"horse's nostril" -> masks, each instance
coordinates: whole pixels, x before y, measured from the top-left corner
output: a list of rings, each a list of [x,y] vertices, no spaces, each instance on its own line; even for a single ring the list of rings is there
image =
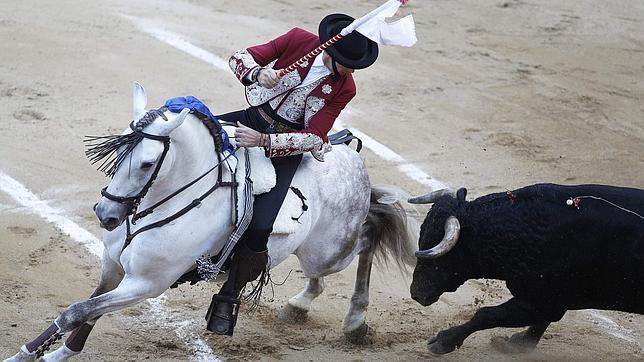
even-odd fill
[[[93,207],[93,211],[95,212],[98,205],[98,202],[94,204]]]
[[[106,229],[111,231],[112,230],[119,226],[119,220],[116,218],[115,218],[109,217],[111,218],[106,218],[106,219],[102,221],[102,224]]]

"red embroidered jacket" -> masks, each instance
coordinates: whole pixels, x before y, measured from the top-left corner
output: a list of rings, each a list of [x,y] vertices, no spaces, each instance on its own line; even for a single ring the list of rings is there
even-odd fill
[[[256,83],[251,83],[246,76],[258,66],[267,67],[270,63],[273,69],[282,69],[293,63],[320,45],[319,37],[301,28],[295,28],[267,43],[236,51],[229,60],[230,67],[241,82],[246,86],[246,99],[251,106],[258,106],[268,102],[278,115],[291,122],[302,124],[305,128],[296,133],[270,134],[271,145],[267,152],[269,157],[292,155],[309,151],[322,162],[324,153],[330,150],[327,135],[342,110],[356,94],[356,88],[352,75],[348,74],[338,78],[326,76],[304,87],[296,88],[306,77],[313,64],[313,60],[305,63],[295,71],[286,74],[274,88],[268,90]]]

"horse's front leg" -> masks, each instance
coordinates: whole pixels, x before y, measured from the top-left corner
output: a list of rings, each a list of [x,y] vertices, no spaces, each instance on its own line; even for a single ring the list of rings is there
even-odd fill
[[[290,299],[280,312],[279,318],[291,322],[299,322],[305,320],[313,300],[323,292],[325,286],[323,277],[317,278],[310,278],[305,287],[300,293]]]
[[[369,250],[359,254],[359,259],[355,284],[354,293],[352,297],[349,309],[343,321],[343,331],[346,337],[351,343],[362,344],[366,342],[367,335],[369,328],[365,321],[365,315],[369,302],[369,291],[370,279],[373,257],[373,251]]]
[[[63,345],[54,351],[43,356],[42,361],[65,361],[71,357],[80,353],[83,349],[87,339],[100,315],[95,319],[87,322],[73,330]],[[101,295],[115,289],[122,280],[124,276],[124,272],[120,264],[115,262],[105,253],[102,260],[102,271],[99,285],[89,298],[92,298]]]
[[[155,297],[161,294],[169,286],[157,284],[145,279],[126,276],[116,289],[106,293],[72,305],[65,310],[52,324],[49,328],[34,340],[22,346],[20,352],[8,361],[32,361],[42,356],[49,347],[65,333],[83,326],[87,322],[95,319],[104,314],[125,308],[135,304],[145,299]]]

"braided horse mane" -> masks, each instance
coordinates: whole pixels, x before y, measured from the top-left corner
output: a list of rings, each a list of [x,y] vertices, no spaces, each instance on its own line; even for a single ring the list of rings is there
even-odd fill
[[[85,153],[92,165],[101,162],[97,169],[109,177],[113,177],[120,165],[140,142],[144,137],[139,133],[147,126],[159,117],[166,118],[162,113],[166,110],[164,107],[147,111],[138,121],[131,123],[130,128],[134,131],[128,134],[101,136],[85,136],[84,142],[86,147]],[[119,152],[122,147],[124,148]]]

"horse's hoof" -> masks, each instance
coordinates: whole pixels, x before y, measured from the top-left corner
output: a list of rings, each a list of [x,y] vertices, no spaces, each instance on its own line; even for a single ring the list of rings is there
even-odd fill
[[[505,336],[495,336],[491,338],[490,342],[493,348],[498,351],[502,353],[509,354],[519,354],[531,352],[536,346],[532,344],[522,343],[516,338],[509,338]]]
[[[288,303],[279,311],[278,316],[279,319],[290,323],[300,323],[306,321],[308,313],[308,310],[294,306]]]
[[[63,344],[60,348],[50,353],[45,354],[39,361],[42,362],[55,362],[66,361],[72,357],[76,355],[80,354],[80,352],[73,351]]]
[[[430,352],[431,352],[438,355],[449,353],[455,350],[456,346],[452,345],[447,346],[442,343],[439,339],[437,335],[428,341],[427,346]]]
[[[374,333],[372,329],[365,323],[363,323],[357,328],[351,331],[345,332],[345,337],[347,341],[353,344],[360,345],[371,344],[371,337]]]
[[[34,353],[27,353],[22,350],[21,349],[18,353],[13,356],[9,358],[4,360],[3,362],[28,362],[35,361],[36,359],[36,354]]]

